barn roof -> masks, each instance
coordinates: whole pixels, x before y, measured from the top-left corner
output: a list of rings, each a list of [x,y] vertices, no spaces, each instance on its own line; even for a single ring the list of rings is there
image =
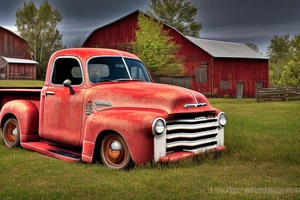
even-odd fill
[[[38,64],[36,61],[27,59],[12,58],[4,57],[2,56],[3,59],[8,63],[13,63],[28,64]]]
[[[141,12],[142,13],[146,15],[145,13],[137,9],[138,10],[136,10],[125,15],[121,17],[120,18],[106,24],[95,29],[86,37],[81,46],[81,47],[85,47],[84,46],[89,38],[97,31],[115,23],[122,20],[123,19],[133,14]]]
[[[190,42],[191,42],[209,54],[214,57],[227,58],[238,58],[259,59],[269,59],[269,58],[255,51],[246,45],[241,43],[237,43],[220,41],[206,39],[202,39],[186,36],[185,36],[175,28],[167,24],[162,20],[156,18],[156,20],[160,22],[171,29],[172,29],[184,37]],[[90,33],[83,43],[82,46],[83,47],[89,38],[98,30],[115,23],[137,12],[142,13],[147,16],[149,16],[149,15],[139,10],[136,10],[116,20],[95,29]]]
[[[2,26],[0,26],[0,29],[7,30],[5,31],[9,32],[14,35],[18,37],[26,42],[28,42],[17,33],[9,29]]]
[[[186,38],[205,51],[209,54],[214,57],[227,58],[240,58],[261,59],[269,59],[269,58],[255,51],[246,45],[241,43],[237,43],[220,41],[211,40],[207,39],[203,39],[186,36]]]

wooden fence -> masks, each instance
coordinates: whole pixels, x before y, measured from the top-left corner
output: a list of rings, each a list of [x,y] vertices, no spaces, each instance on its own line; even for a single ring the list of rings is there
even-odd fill
[[[161,83],[173,85],[184,87],[190,89],[191,87],[190,83],[191,78],[190,76],[178,77],[159,76],[153,76],[154,82],[159,83]]]
[[[286,100],[300,100],[300,87],[277,87],[275,88],[262,88],[258,90],[257,91],[257,101],[266,101],[281,100],[285,101]]]

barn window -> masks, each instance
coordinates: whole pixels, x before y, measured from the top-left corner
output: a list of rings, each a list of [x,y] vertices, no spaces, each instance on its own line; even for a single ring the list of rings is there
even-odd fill
[[[228,81],[220,81],[220,88],[223,89],[230,89],[230,82]]]
[[[256,88],[259,89],[263,88],[263,82],[256,82]]]
[[[203,62],[203,64],[202,62],[200,68],[196,68],[196,82],[201,83],[207,83],[208,81],[208,64],[207,62]]]

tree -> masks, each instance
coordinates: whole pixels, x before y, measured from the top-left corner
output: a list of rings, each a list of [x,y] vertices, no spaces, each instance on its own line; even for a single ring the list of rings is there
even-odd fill
[[[168,36],[168,32],[163,30],[163,24],[155,21],[153,18],[147,18],[144,14],[140,13],[138,17],[138,22],[139,30],[136,31],[136,42],[133,43],[133,50],[136,55],[141,58],[149,70],[152,75],[182,75],[184,72],[183,59],[177,58],[177,53],[180,47],[180,46],[171,41],[172,37]]]
[[[291,61],[284,67],[284,70],[281,77],[280,82],[279,80],[279,85],[290,86],[300,86],[300,53],[297,54],[299,55],[295,55]]]
[[[83,37],[78,37],[74,39],[70,42],[70,43],[68,47],[71,48],[76,48],[81,47],[83,42],[84,42],[85,38]]]
[[[54,51],[64,48],[62,41],[62,36],[57,28],[57,23],[62,21],[62,17],[57,9],[52,9],[51,4],[49,4],[48,0],[44,0],[40,5],[40,7],[36,7],[33,1],[31,1],[28,3],[24,2],[24,8],[19,8],[16,12],[16,26],[21,35],[24,39],[28,41],[29,45],[29,50],[32,54],[35,60],[39,63],[38,68],[38,78],[43,78],[46,71],[47,63],[49,58]]]
[[[290,39],[290,36],[287,34],[283,36],[279,36],[275,35],[271,40],[271,42],[267,49],[270,59],[270,77],[271,85],[281,85],[294,86],[299,85],[299,81],[300,55],[300,35],[294,35],[294,38]]]
[[[291,40],[292,52],[294,54],[300,53],[300,35],[295,35],[293,39]]]
[[[275,35],[270,41],[270,45],[267,48],[267,53],[270,58],[270,84],[273,85],[277,85],[279,81],[284,70],[284,66],[289,62],[292,57],[292,52],[291,43],[289,39],[289,34],[287,34],[283,36],[279,36]]]
[[[200,37],[200,33],[199,33],[202,28],[202,24],[198,22],[194,21],[197,14],[197,8],[194,6],[190,4],[192,3],[186,0],[151,0],[151,4],[149,4],[149,8],[147,11],[147,13],[154,17],[164,21],[167,24],[175,28],[179,31],[185,35],[191,36],[194,37]]]
[[[253,43],[245,43],[246,45],[255,51],[259,53],[259,49],[257,45]]]
[[[300,35],[295,35],[293,39],[290,41],[291,47],[291,51],[292,57],[284,68],[281,78],[280,77],[279,85],[292,86],[300,86]]]

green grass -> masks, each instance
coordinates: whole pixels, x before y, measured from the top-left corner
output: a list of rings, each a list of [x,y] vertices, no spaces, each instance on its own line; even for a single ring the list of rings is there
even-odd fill
[[[44,81],[36,80],[0,80],[0,87],[42,87],[44,85]]]
[[[300,101],[257,102],[253,99],[209,99],[212,105],[226,112],[228,117],[228,121],[225,130],[225,142],[227,149],[218,159],[214,159],[212,155],[202,155],[192,159],[162,166],[158,165],[153,167],[149,164],[145,166],[138,167],[128,172],[108,169],[101,165],[77,163],[67,163],[33,152],[18,148],[10,149],[4,146],[3,141],[0,142],[0,199],[299,199],[300,195]]]

